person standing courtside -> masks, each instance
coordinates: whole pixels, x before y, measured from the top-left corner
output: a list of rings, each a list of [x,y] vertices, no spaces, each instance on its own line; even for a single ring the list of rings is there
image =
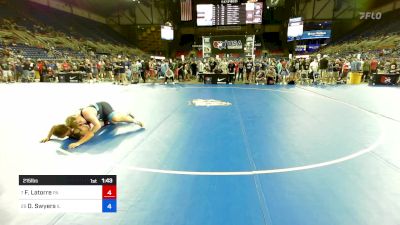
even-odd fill
[[[367,78],[368,79],[369,79],[369,75],[371,66],[370,61],[366,58],[363,63],[362,66],[363,75],[362,76],[362,82],[365,82]]]
[[[244,70],[244,62],[241,58],[240,61],[238,63],[238,73],[237,80],[241,79],[242,83],[243,82]]]
[[[248,83],[251,81],[252,72],[253,68],[253,61],[252,63],[251,59],[248,59],[245,65],[246,73],[246,78],[245,78]]]

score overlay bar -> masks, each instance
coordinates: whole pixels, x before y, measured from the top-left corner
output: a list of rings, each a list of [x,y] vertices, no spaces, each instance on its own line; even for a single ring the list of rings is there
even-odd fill
[[[96,213],[103,212],[116,212],[117,206],[117,179],[116,175],[19,175],[19,206],[20,210],[28,212],[92,212]]]

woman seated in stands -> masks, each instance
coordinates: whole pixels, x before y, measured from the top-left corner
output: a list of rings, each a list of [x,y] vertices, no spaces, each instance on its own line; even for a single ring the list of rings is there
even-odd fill
[[[266,72],[263,70],[259,70],[256,75],[256,85],[258,85],[260,81],[263,81],[262,85],[263,83],[263,85],[265,84],[267,79],[266,78]]]

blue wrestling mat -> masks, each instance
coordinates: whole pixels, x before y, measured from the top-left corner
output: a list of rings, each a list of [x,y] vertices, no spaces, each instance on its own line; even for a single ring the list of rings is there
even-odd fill
[[[67,140],[38,145],[35,154],[44,154],[58,162],[42,168],[36,162],[18,172],[30,173],[57,174],[112,174],[118,176],[118,213],[106,214],[62,213],[39,216],[35,221],[41,224],[118,224],[141,225],[351,225],[400,224],[400,143],[398,139],[400,131],[400,120],[399,89],[362,86],[317,87],[241,86],[150,85],[122,87],[104,86],[92,86],[93,95],[72,104],[58,103],[64,109],[78,107],[99,100],[108,101],[116,110],[134,112],[138,119],[144,122],[146,129],[139,129],[133,125],[114,125],[103,128],[94,139],[74,150],[73,156],[58,155],[51,149],[64,148],[71,142]],[[11,213],[10,221],[24,222],[27,215]],[[80,170],[66,166],[62,171],[57,165],[69,163]],[[42,132],[58,121],[52,121],[41,128]],[[78,88],[74,83],[57,88]],[[108,93],[101,92],[106,88]]]

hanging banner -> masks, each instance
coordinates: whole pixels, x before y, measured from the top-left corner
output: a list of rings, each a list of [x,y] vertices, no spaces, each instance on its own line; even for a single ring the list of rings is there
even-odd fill
[[[307,45],[298,45],[295,47],[295,51],[298,52],[305,52],[307,47]]]
[[[301,37],[301,40],[308,39],[326,39],[331,38],[331,30],[314,30],[310,31],[304,31]]]
[[[207,58],[211,57],[211,46],[210,37],[208,36],[203,36],[202,39],[202,46],[203,58]]]
[[[246,44],[244,48],[244,52],[246,57],[254,57],[255,43],[255,36],[253,35],[247,35],[245,36],[246,40]]]
[[[311,52],[316,51],[320,48],[320,44],[309,44],[308,47],[308,52]]]

